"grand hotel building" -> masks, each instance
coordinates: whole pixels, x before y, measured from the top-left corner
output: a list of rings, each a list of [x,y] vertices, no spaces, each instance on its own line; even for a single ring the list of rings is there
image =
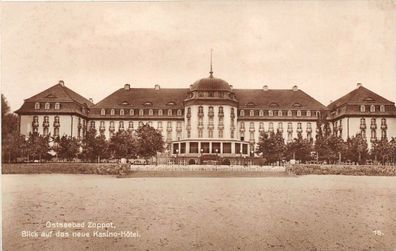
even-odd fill
[[[326,107],[294,85],[291,89],[271,89],[266,85],[259,89],[236,89],[224,80],[214,77],[211,69],[209,77],[200,79],[186,88],[175,89],[161,88],[158,84],[151,88],[134,88],[127,84],[96,104],[90,99],[85,98],[68,88],[63,81],[26,100],[20,109],[16,111],[20,118],[20,133],[26,135],[33,131],[54,136],[69,135],[75,137],[83,137],[87,129],[94,128],[108,139],[119,130],[133,131],[146,122],[161,132],[167,145],[169,152],[185,158],[196,159],[202,155],[219,155],[230,158],[235,157],[252,156],[261,132],[281,132],[286,142],[290,142],[300,133],[306,138],[315,139],[317,128],[317,119],[321,116],[329,120],[333,133],[341,136],[345,139],[358,133],[362,133],[369,143],[379,138],[396,136],[396,109],[394,103],[378,95],[359,84],[356,89],[335,101]]]

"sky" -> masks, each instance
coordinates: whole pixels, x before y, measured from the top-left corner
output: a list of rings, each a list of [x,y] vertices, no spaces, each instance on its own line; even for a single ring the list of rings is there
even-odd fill
[[[213,64],[214,76],[225,80],[236,88],[261,88],[265,85],[275,89],[290,89],[294,84],[325,105],[353,90],[358,82],[395,103],[396,96],[396,1],[249,1],[222,1],[218,2],[196,1],[192,2],[46,2],[27,3],[7,2],[1,4],[1,91],[7,98],[12,110],[18,109],[26,99],[52,86],[61,80],[70,88],[96,103],[128,83],[133,87],[153,88],[156,83],[163,88],[186,88],[197,80],[209,76],[210,50],[213,49]]]

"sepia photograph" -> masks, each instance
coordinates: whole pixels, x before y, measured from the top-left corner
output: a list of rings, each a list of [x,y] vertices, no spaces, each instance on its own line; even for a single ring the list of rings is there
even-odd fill
[[[360,1],[276,1],[5,1],[1,3],[1,160],[1,251],[36,250],[308,250],[377,250],[396,251],[396,0]]]

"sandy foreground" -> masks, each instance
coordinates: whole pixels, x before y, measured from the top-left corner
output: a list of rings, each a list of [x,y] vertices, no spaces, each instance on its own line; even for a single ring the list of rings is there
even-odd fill
[[[396,177],[309,176],[295,177],[223,178],[128,178],[120,179],[110,176],[49,174],[51,175],[2,175],[3,230],[3,250],[202,250],[396,250]],[[114,228],[108,227],[109,232],[126,231],[137,233],[137,237],[56,237],[56,231],[92,233],[97,230],[88,228],[88,222],[113,223]],[[85,227],[65,228],[46,228],[46,221],[57,222],[85,222]],[[53,231],[53,237],[22,237],[22,231],[49,232]],[[99,231],[106,232],[106,228]]]

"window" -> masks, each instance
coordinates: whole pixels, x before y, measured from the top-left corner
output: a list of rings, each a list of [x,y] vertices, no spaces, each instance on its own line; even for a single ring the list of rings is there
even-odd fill
[[[95,129],[95,121],[91,121],[90,126],[91,129]]]
[[[250,116],[254,116],[254,110],[250,110],[250,114],[249,112]]]
[[[145,110],[141,109],[139,111],[139,116],[143,116],[144,115],[144,111]]]
[[[128,128],[129,130],[133,130],[134,126],[134,125],[133,121],[129,121],[129,125]]]
[[[242,110],[241,109],[240,114],[241,117],[245,116],[245,114],[244,110]]]
[[[386,106],[382,105],[380,107],[380,112],[385,112],[385,107]]]
[[[301,110],[297,110],[297,116],[300,117],[301,115]]]
[[[282,122],[278,122],[278,130],[279,132],[283,132],[283,123]]]
[[[289,110],[288,109],[287,116],[291,117],[292,116],[292,112],[293,111]]]
[[[172,129],[172,122],[170,121],[167,122],[167,127],[168,129]]]
[[[219,116],[223,116],[224,115],[224,111],[222,106],[221,106],[217,109],[219,109]]]
[[[153,109],[149,109],[149,115],[152,116],[153,114]]]
[[[60,128],[56,127],[54,129],[54,135],[55,137],[59,137],[59,129]]]
[[[264,124],[265,123],[261,122],[259,124],[259,131],[262,132],[264,131]]]
[[[123,116],[125,112],[124,113],[124,109],[120,109],[120,115]]]
[[[249,129],[254,131],[255,127],[254,126],[254,122],[250,122],[250,125]]]
[[[133,116],[134,114],[134,109],[130,109],[129,111],[129,115]]]
[[[365,105],[360,105],[360,112],[365,112]]]
[[[182,115],[182,111],[183,110],[179,109],[177,111],[177,116],[181,116]]]
[[[213,130],[208,130],[208,136],[209,138],[213,138]]]
[[[203,131],[204,130],[200,129],[198,131],[198,137],[201,138],[203,137]]]
[[[278,112],[278,116],[281,117],[283,116],[282,110],[279,110]]]
[[[172,110],[170,109],[168,109],[167,114],[168,116],[172,116]]]
[[[36,102],[38,103],[35,103],[35,108],[36,110],[40,109],[40,103]]]
[[[161,116],[163,115],[163,110],[161,109],[159,110],[158,111],[158,115]]]
[[[162,121],[158,121],[157,124],[157,129],[162,130]]]
[[[273,117],[271,116],[273,116],[273,111],[271,110],[269,110],[269,116]]]
[[[60,109],[60,103],[55,103],[55,109],[58,110]]]
[[[263,110],[259,110],[259,116],[262,116],[260,117],[264,116],[264,114]]]
[[[119,130],[122,130],[120,131],[124,130],[124,122],[123,121],[119,121]]]
[[[218,133],[219,134],[219,138],[223,138],[223,130],[219,130]]]
[[[139,128],[143,126],[145,124],[141,121],[139,121],[138,126]]]
[[[274,130],[273,126],[273,122],[269,122],[269,127],[268,131],[271,132],[275,131]]]
[[[48,103],[45,103],[45,108],[46,110],[50,109],[50,103],[46,102]]]
[[[375,112],[375,107],[376,106],[372,105],[370,107],[370,112]]]
[[[310,117],[311,115],[311,111],[309,109],[306,113],[306,116]]]
[[[115,109],[111,109],[111,114],[110,112],[111,115],[115,115]]]

